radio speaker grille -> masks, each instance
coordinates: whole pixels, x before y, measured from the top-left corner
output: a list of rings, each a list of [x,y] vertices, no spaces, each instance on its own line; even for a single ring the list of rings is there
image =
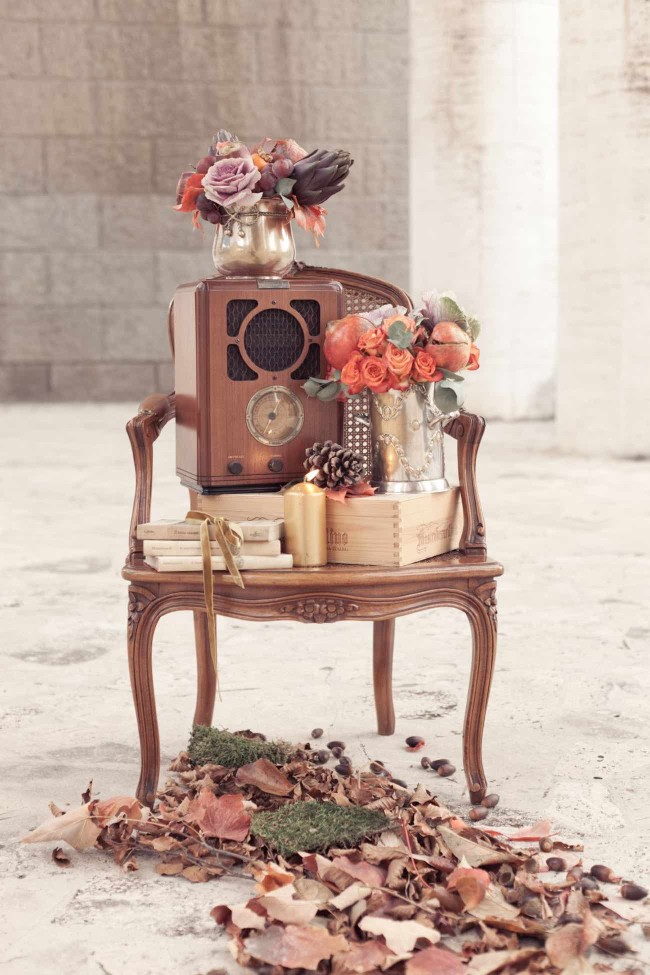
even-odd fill
[[[320,332],[320,303],[314,300],[302,300],[296,299],[291,301],[291,305],[303,318],[307,326],[308,331],[311,336],[318,336]]]
[[[227,348],[227,374],[229,379],[235,381],[247,381],[254,380],[258,378],[257,374],[250,368],[241,355],[238,347],[234,344],[229,344]]]
[[[301,380],[305,380],[311,377],[320,375],[320,348],[318,344],[312,343],[305,358],[298,368],[290,374],[292,379]]]
[[[228,302],[226,312],[226,329],[228,337],[236,337],[243,322],[246,317],[257,305],[256,300],[247,299],[235,299]]]
[[[271,372],[279,372],[288,369],[301,355],[305,341],[303,330],[295,317],[285,310],[268,308],[261,311],[251,319],[244,332],[244,345],[247,353],[252,362],[261,369]]]

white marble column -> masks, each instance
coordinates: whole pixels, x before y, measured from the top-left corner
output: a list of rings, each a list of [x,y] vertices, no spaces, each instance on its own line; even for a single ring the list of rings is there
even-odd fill
[[[451,289],[483,322],[481,370],[471,375],[467,391],[467,406],[490,417],[517,418],[553,416],[557,304],[556,288],[557,230],[557,0],[411,0],[410,192],[411,289],[416,298],[424,288]]]
[[[558,403],[558,434],[561,448],[587,453],[632,456],[650,456],[650,4],[645,0],[561,0],[560,64],[560,324]]]

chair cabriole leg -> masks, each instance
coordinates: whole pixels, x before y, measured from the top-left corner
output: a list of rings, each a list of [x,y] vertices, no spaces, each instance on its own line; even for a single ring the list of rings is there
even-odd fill
[[[392,694],[392,673],[395,619],[391,619],[373,622],[373,675],[375,704],[377,719],[378,735],[393,735],[395,728],[395,718]]]
[[[197,666],[197,691],[196,706],[193,721],[194,726],[199,725],[210,726],[212,722],[216,693],[216,677],[210,653],[208,625],[209,621],[206,611],[196,610],[193,612]]]
[[[480,586],[476,593],[480,601],[474,602],[471,610],[466,610],[472,632],[472,662],[465,717],[463,743],[464,766],[471,802],[476,805],[484,798],[487,788],[482,759],[482,737],[496,654],[497,627],[496,622],[496,582]]]
[[[153,618],[141,609],[129,610],[128,649],[129,667],[140,742],[141,758],[141,771],[136,793],[137,798],[144,804],[151,807],[155,800],[160,764],[159,736],[152,671],[152,646],[157,617]],[[130,589],[130,607],[137,604],[137,595],[132,597]]]

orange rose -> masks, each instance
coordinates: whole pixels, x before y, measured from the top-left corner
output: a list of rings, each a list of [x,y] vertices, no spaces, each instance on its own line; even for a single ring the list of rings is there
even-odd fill
[[[404,323],[409,331],[414,332],[416,328],[416,324],[413,319],[405,315],[395,315],[383,321],[383,327],[386,332],[392,324],[399,321]]]
[[[354,352],[341,371],[341,382],[347,385],[349,394],[356,395],[363,390],[365,383],[361,371],[361,364],[365,361],[364,357],[358,352]]]
[[[368,355],[375,356],[384,354],[387,344],[387,339],[383,328],[379,326],[368,331],[362,334],[359,339],[356,347]]]
[[[361,375],[365,386],[373,393],[382,393],[388,391],[391,387],[391,377],[386,363],[382,357],[373,357],[363,357],[360,366]]]
[[[413,356],[409,350],[399,348],[391,343],[389,343],[384,355],[385,360],[388,367],[391,371],[399,380],[404,379],[410,375],[413,363]]]
[[[472,344],[471,346],[469,359],[466,368],[469,371],[473,371],[479,368],[479,364],[480,350],[476,345]]]
[[[415,358],[412,375],[413,380],[419,382],[435,382],[443,378],[443,374],[438,370],[435,358],[431,353],[424,350],[419,350]]]

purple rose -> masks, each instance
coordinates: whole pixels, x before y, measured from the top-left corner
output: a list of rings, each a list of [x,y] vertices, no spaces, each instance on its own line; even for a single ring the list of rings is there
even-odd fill
[[[213,202],[225,207],[249,207],[255,205],[262,197],[262,192],[254,193],[253,189],[260,179],[260,172],[250,158],[228,157],[217,159],[213,165],[209,168],[202,181],[206,197]]]

